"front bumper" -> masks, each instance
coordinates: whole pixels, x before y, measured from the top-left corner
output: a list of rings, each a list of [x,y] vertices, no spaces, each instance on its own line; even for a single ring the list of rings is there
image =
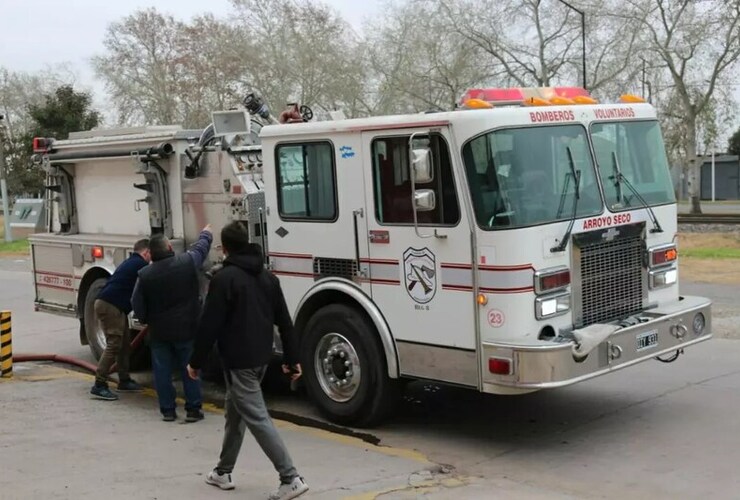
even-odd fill
[[[646,322],[618,330],[589,353],[585,359],[576,362],[572,352],[573,342],[553,343],[534,345],[518,345],[499,343],[483,343],[484,363],[483,390],[490,393],[528,392],[533,390],[560,387],[592,378],[648,360],[706,340],[711,339],[711,300],[703,298],[686,296],[671,304],[646,311],[640,315]],[[489,358],[509,359],[512,367],[510,375],[495,375],[487,372]],[[638,337],[657,333],[657,343],[648,347],[638,348]],[[698,334],[694,330],[694,318],[700,313],[705,317],[705,326]]]

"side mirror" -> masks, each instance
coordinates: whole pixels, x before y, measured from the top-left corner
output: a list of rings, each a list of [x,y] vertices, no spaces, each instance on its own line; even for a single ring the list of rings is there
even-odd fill
[[[412,149],[412,172],[415,184],[423,184],[431,182],[433,179],[433,170],[431,150],[428,148],[424,148],[420,149]]]
[[[436,207],[436,198],[434,190],[428,189],[419,189],[414,192],[414,202],[416,211],[423,212],[433,211]]]

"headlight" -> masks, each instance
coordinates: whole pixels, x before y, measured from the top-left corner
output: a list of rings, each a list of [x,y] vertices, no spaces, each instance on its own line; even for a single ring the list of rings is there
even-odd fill
[[[535,313],[538,320],[555,316],[566,313],[570,310],[570,292],[568,291],[537,297],[535,300]]]
[[[672,285],[677,282],[678,272],[677,268],[673,267],[665,269],[655,270],[649,272],[649,285],[650,289],[656,289]]]

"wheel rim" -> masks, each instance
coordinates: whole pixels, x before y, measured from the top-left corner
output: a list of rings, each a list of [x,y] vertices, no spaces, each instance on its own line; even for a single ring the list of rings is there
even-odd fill
[[[96,316],[95,321],[95,337],[97,344],[102,348],[100,349],[105,350],[107,344],[105,335],[100,322]]]
[[[345,402],[351,399],[358,391],[361,380],[361,368],[359,358],[353,345],[343,336],[337,333],[328,333],[319,340],[315,353],[314,363],[317,378],[322,389],[329,398],[337,402]]]

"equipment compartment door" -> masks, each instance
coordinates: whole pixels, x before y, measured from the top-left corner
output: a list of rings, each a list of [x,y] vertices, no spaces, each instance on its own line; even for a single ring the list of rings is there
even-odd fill
[[[32,245],[32,252],[36,298],[37,304],[74,312],[76,299],[76,281],[74,275],[71,245],[47,245],[36,243]]]
[[[373,187],[368,190],[368,207],[369,271],[373,300],[380,308],[389,324],[397,345],[402,373],[415,376],[474,386],[478,385],[473,287],[471,267],[471,237],[469,224],[463,208],[462,181],[454,175],[453,160],[455,156],[445,127],[434,129],[411,129],[363,133],[366,184]],[[431,174],[426,181],[412,183],[410,161],[412,148],[416,158],[426,155],[431,159]],[[412,187],[414,183],[417,193],[426,197],[426,210],[417,210],[418,228],[414,224]]]

